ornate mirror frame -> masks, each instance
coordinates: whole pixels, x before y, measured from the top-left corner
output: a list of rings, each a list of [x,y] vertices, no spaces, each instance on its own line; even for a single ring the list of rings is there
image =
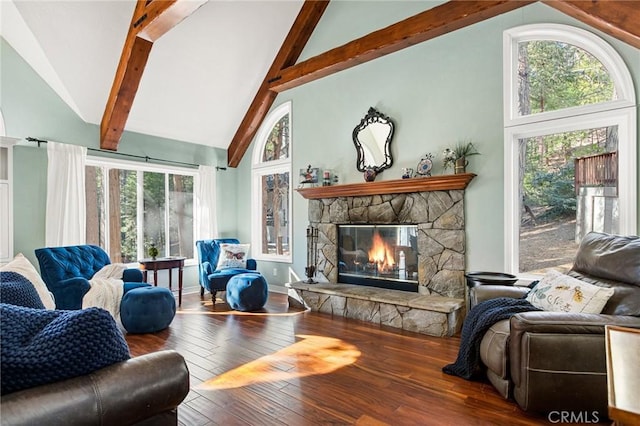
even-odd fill
[[[361,121],[359,125],[355,127],[352,134],[352,138],[357,151],[357,161],[356,166],[358,171],[363,172],[369,170],[373,170],[376,174],[392,166],[393,160],[391,153],[390,148],[395,126],[392,120],[372,107],[370,107],[367,113]],[[389,128],[385,131],[386,135],[381,135],[380,139],[370,134],[368,138],[364,138],[362,132],[366,132],[368,127],[378,123]],[[377,152],[381,158],[379,164],[373,163],[375,156],[372,152]]]

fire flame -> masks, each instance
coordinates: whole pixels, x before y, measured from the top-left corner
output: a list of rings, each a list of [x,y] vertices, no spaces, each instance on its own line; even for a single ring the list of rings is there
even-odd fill
[[[377,232],[374,233],[371,248],[368,253],[369,262],[378,264],[378,270],[382,271],[392,269],[395,264],[393,249],[387,245]]]

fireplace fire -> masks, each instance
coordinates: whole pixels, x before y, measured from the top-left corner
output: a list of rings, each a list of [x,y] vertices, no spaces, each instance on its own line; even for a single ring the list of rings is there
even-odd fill
[[[417,225],[338,225],[338,253],[339,269],[338,278],[340,282],[416,292],[418,291],[418,280]]]

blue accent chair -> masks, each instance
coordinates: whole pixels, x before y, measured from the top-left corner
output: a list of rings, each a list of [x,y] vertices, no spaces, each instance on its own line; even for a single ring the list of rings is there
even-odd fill
[[[106,265],[112,264],[108,254],[100,247],[93,245],[78,245],[62,247],[51,247],[36,249],[35,254],[39,262],[41,277],[54,296],[57,309],[72,310],[82,309],[82,298],[90,289],[89,280]],[[131,268],[124,271],[123,275],[124,287],[124,294],[131,289],[150,285],[143,282],[142,272],[138,269]]]
[[[249,272],[256,271],[257,267],[255,259],[247,259],[246,264],[246,269],[242,268],[229,268],[216,270],[221,250],[219,244],[239,244],[239,240],[230,238],[224,239],[213,239],[196,241],[196,245],[199,261],[199,282],[201,286],[201,297],[203,297],[205,289],[211,293],[213,303],[215,304],[217,291],[226,291],[226,287],[229,280],[236,275]]]

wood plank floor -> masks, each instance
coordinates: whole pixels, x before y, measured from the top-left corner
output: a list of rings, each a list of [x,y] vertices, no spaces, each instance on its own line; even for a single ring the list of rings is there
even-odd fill
[[[182,425],[406,425],[524,425],[549,424],[545,416],[525,413],[513,402],[504,400],[489,383],[471,382],[443,374],[440,367],[456,359],[459,338],[436,338],[329,315],[303,311],[288,307],[286,294],[270,293],[268,304],[261,313],[244,313],[233,311],[220,299],[214,308],[207,294],[202,301],[199,294],[184,295],[182,305],[169,328],[156,334],[125,335],[133,357],[164,349],[175,349],[186,358],[190,372],[191,391],[179,408],[179,420]]]

